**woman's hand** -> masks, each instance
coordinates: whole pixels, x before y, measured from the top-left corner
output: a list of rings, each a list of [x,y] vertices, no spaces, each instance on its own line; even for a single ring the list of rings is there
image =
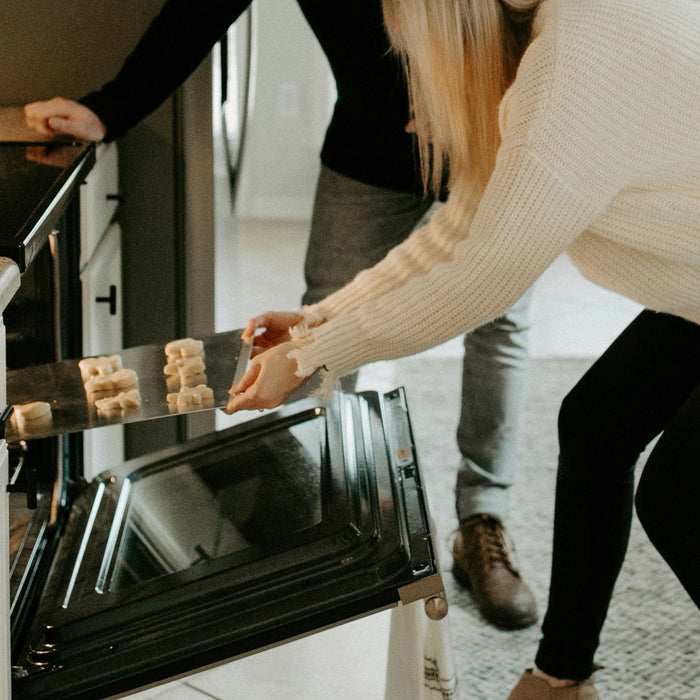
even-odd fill
[[[268,311],[251,319],[247,323],[242,335],[242,341],[253,341],[254,345],[251,355],[255,357],[261,353],[282,343],[288,342],[290,338],[289,329],[302,321],[302,316],[294,312],[272,312]]]
[[[84,140],[98,142],[102,141],[106,134],[106,127],[93,111],[78,102],[57,97],[50,100],[31,103],[24,107],[26,121],[28,126],[44,136],[52,137],[65,134]]]
[[[282,404],[296,391],[308,381],[309,377],[300,377],[296,375],[297,361],[287,357],[290,351],[301,346],[299,341],[282,343],[264,352],[260,352],[251,362],[243,378],[229,390],[231,397],[226,408],[222,409],[228,415],[240,410],[248,410],[273,408]]]

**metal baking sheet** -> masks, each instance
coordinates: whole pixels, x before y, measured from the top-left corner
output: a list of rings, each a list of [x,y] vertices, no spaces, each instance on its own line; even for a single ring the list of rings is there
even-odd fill
[[[241,341],[241,329],[198,338],[204,342],[205,384],[214,391],[213,405],[195,407],[179,410],[165,399],[167,394],[176,392],[180,388],[169,383],[163,369],[167,361],[163,344],[135,347],[104,355],[116,354],[121,357],[123,368],[134,370],[141,401],[141,408],[99,415],[94,403],[95,394],[86,393],[77,359],[13,370],[7,372],[7,402],[13,406],[38,401],[48,402],[51,407],[51,419],[46,421],[16,421],[11,418],[7,421],[5,438],[9,441],[47,437],[110,425],[137,422],[168,416],[181,415],[225,406],[229,398],[228,389],[243,375],[249,359],[252,346]],[[120,390],[112,390],[111,394],[116,395]],[[109,395],[101,391],[100,397]]]

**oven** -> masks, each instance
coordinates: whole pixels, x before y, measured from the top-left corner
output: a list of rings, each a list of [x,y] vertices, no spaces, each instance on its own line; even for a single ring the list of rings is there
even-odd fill
[[[101,698],[119,696],[381,610],[425,599],[444,615],[443,588],[430,529],[430,520],[403,388],[386,392],[336,393],[326,400],[309,396],[240,424],[125,461],[88,481],[83,476],[97,470],[83,463],[83,431],[103,429],[90,413],[49,435],[17,438],[6,424],[10,457],[10,599],[12,698]],[[52,230],[23,267],[20,288],[3,314],[7,333],[7,402],[22,404],[22,378],[41,371],[73,372],[82,353],[77,200],[60,205],[60,217],[41,221]],[[163,345],[122,350],[124,357],[144,356],[155,369],[139,371],[147,408],[149,379],[162,384]],[[239,331],[209,337],[212,361],[221,342],[239,341]],[[129,420],[157,417],[168,409],[161,406]]]
[[[82,472],[82,433],[8,442],[9,470],[8,498],[10,526],[10,623],[13,659],[32,621],[39,595],[60,536],[69,485],[78,481]],[[77,232],[77,204],[72,202],[53,225],[44,245],[34,251],[22,274],[20,287],[3,314],[6,330],[6,365],[8,374],[26,368],[56,361],[79,352],[81,345],[79,288],[76,284],[78,263],[74,247],[67,243]]]
[[[385,608],[442,597],[443,589],[431,536],[430,521],[403,388],[387,392],[335,393],[329,400],[307,397],[252,420],[124,462],[88,482],[83,477],[82,429],[99,430],[112,419],[98,419],[82,404],[76,413],[73,400],[54,400],[54,421],[46,436],[16,436],[10,423],[5,427],[11,456],[10,512],[11,523],[10,582],[13,698],[102,698],[120,695],[251,653]],[[72,381],[85,398],[76,359],[60,360],[80,326],[57,323],[70,304],[61,301],[56,267],[68,269],[55,241],[41,252],[22,278],[19,291],[7,310],[8,403],[23,403],[36,392],[55,392],[53,381]],[[169,409],[162,399],[167,379],[162,373],[163,345],[121,350],[127,366],[139,367],[143,415],[118,416],[118,422],[158,417]],[[210,383],[219,387],[216,404],[224,405],[229,376],[244,366],[239,330],[204,339]],[[219,366],[214,357],[238,358]],[[66,404],[69,418],[64,426],[61,405]]]
[[[229,660],[374,611],[440,595],[443,589],[432,545],[425,495],[418,468],[404,393],[399,389],[386,393],[336,394],[329,400],[304,399],[253,420],[123,464],[88,483],[72,483],[70,507],[31,624],[14,656],[13,698],[103,698]]]

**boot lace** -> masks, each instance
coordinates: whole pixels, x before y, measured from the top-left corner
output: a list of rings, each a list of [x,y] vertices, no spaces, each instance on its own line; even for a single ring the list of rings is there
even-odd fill
[[[479,547],[482,560],[484,565],[492,568],[500,563],[507,568],[515,575],[520,575],[517,565],[512,562],[509,551],[514,553],[515,549],[513,543],[510,538],[506,539],[507,533],[499,520],[491,516],[482,515],[479,522],[475,527],[475,535],[474,539],[475,545]]]

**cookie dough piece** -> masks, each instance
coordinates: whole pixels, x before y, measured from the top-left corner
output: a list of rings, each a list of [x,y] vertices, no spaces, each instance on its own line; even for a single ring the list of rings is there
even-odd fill
[[[91,393],[118,389],[123,390],[133,387],[137,384],[138,378],[135,371],[128,369],[120,369],[106,375],[95,375],[90,377],[85,384],[86,390]]]
[[[121,392],[115,396],[95,400],[95,405],[98,415],[105,416],[113,416],[116,414],[126,414],[135,412],[139,410],[141,406],[141,398],[138,389],[133,389],[126,392]]]
[[[205,373],[205,364],[203,358],[199,356],[181,358],[168,363],[164,366],[163,371],[166,376],[166,385],[169,392],[176,392],[181,389],[186,388],[193,388],[207,383],[207,377]]]
[[[165,345],[165,353],[168,358],[169,363],[173,360],[181,358],[198,356],[203,358],[204,354],[204,348],[203,341],[194,339],[190,337],[171,341]]]
[[[208,381],[206,373],[199,373],[181,379],[180,375],[172,375],[166,377],[166,386],[168,392],[177,392],[182,388],[192,388],[202,384],[206,385]]]
[[[30,421],[43,419],[51,416],[51,405],[47,402],[37,401],[24,404],[14,405],[13,417],[14,417],[23,421]]]
[[[185,411],[201,408],[209,408],[214,406],[214,394],[213,389],[202,384],[195,387],[187,387],[182,389],[178,392],[167,394],[166,398],[169,405],[170,410]]]
[[[208,380],[207,376],[204,372],[199,374],[195,374],[182,378],[181,376],[181,384],[180,389],[187,388],[194,388],[201,385],[206,385]]]
[[[201,374],[205,371],[205,366],[203,358],[198,356],[177,359],[165,365],[163,371],[166,376],[179,375],[182,380],[193,375]]]
[[[122,358],[118,355],[109,356],[91,357],[80,360],[78,364],[83,382],[86,383],[91,376],[103,376],[114,373],[122,368]]]
[[[52,423],[52,413],[50,404],[46,402],[37,401],[24,404],[15,405],[11,418],[11,421],[15,426],[17,430],[26,430],[37,429],[45,427]]]

